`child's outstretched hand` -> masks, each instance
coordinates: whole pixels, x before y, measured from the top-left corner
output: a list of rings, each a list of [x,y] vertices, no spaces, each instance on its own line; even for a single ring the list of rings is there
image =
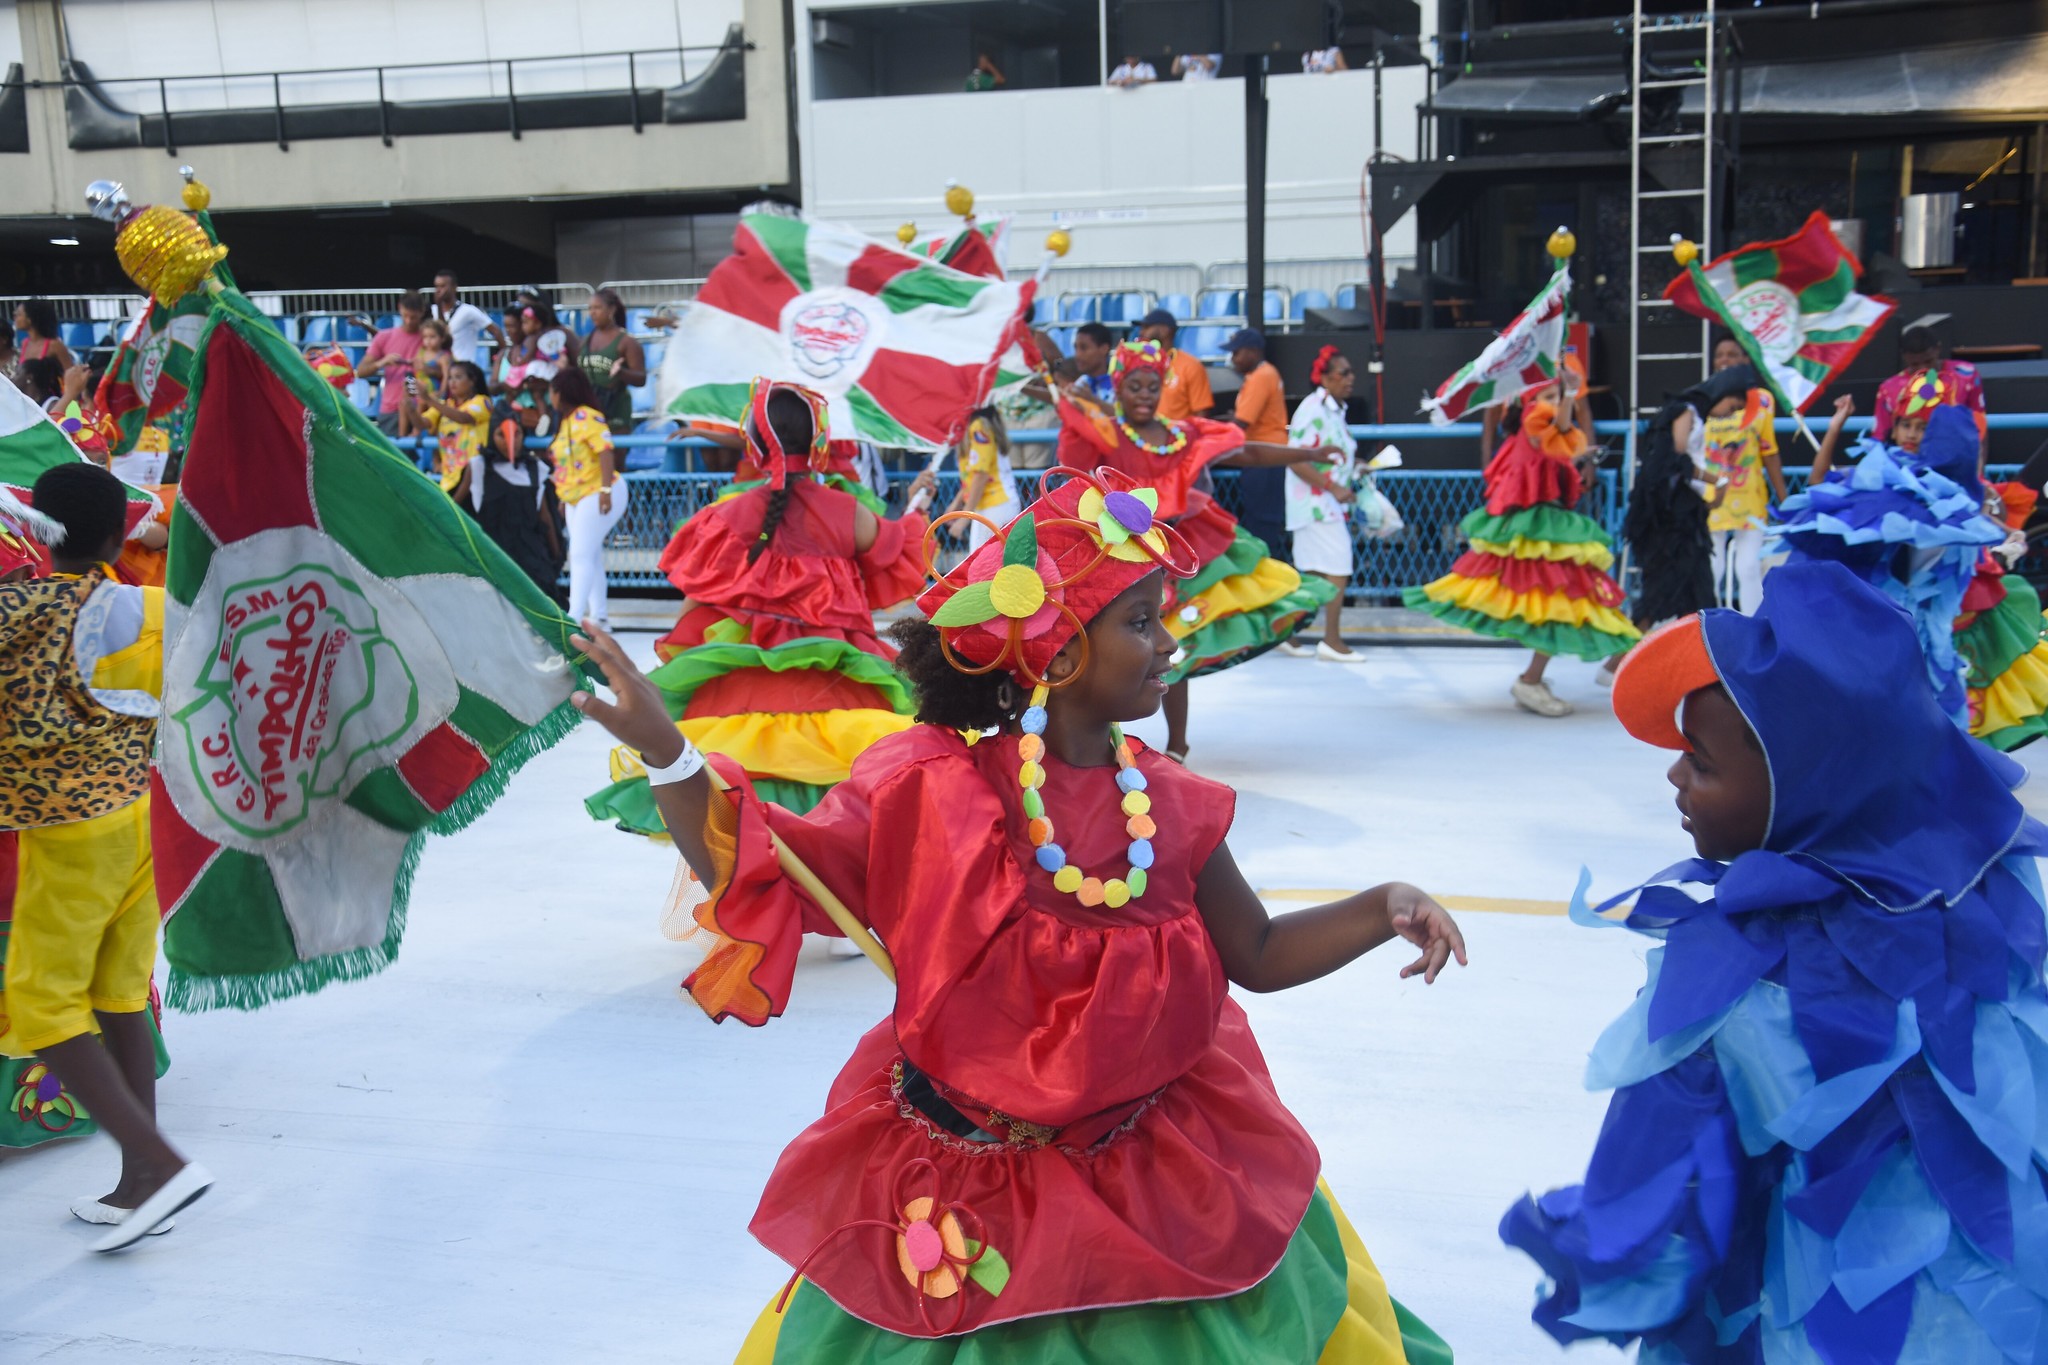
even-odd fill
[[[1466,947],[1461,933],[1448,911],[1419,888],[1403,883],[1394,883],[1388,888],[1387,909],[1390,923],[1396,934],[1424,950],[1419,958],[1400,972],[1403,980],[1421,973],[1426,984],[1431,984],[1454,955],[1460,967],[1468,964]]]
[[[581,634],[570,636],[571,643],[585,652],[604,674],[616,699],[609,703],[580,688],[571,694],[570,702],[584,715],[601,725],[619,742],[646,756],[646,761],[660,767],[674,761],[682,752],[681,738],[667,712],[661,694],[609,633],[585,618]]]

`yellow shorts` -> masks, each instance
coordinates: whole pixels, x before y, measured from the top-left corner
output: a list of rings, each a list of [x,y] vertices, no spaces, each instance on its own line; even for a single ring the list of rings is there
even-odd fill
[[[159,916],[149,831],[149,799],[146,794],[131,805],[96,819],[20,831],[19,874],[0,1005],[0,1053],[21,1057],[96,1030],[93,1012],[130,1013],[146,1010],[155,960]]]

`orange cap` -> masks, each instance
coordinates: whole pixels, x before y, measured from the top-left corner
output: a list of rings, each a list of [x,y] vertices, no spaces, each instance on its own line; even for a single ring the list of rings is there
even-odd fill
[[[1657,747],[1684,751],[1691,748],[1678,726],[1678,711],[1687,694],[1719,681],[1705,642],[1700,615],[1694,614],[1654,631],[1624,657],[1613,683],[1613,706],[1616,716],[1631,735]]]

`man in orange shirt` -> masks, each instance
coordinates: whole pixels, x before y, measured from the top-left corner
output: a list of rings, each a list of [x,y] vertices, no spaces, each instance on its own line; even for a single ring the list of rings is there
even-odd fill
[[[1243,378],[1231,419],[1246,430],[1248,441],[1285,445],[1288,441],[1288,415],[1280,373],[1265,357],[1266,339],[1258,329],[1242,328],[1226,342],[1232,368]],[[1285,468],[1245,469],[1239,473],[1240,525],[1266,543],[1270,555],[1288,562],[1291,541],[1285,522]]]
[[[1208,417],[1216,405],[1205,367],[1199,359],[1176,348],[1178,321],[1165,309],[1154,309],[1140,320],[1139,340],[1157,340],[1167,351],[1170,363],[1157,413],[1162,420],[1178,420],[1192,416]]]

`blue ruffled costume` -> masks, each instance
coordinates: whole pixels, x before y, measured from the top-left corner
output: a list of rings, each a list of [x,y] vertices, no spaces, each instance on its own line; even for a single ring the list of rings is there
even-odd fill
[[[1827,480],[1783,501],[1774,531],[1791,552],[1789,563],[1824,560],[1842,563],[1906,608],[1913,618],[1931,683],[1950,718],[1968,727],[1963,663],[1955,648],[1953,625],[1984,548],[2004,541],[2006,529],[1982,513],[1983,490],[1977,475],[1977,431],[1969,412],[1945,406],[1933,411],[1919,458],[1866,438],[1849,452],[1853,463],[1831,472]]]
[[[1519,1202],[1501,1222],[1501,1236],[1536,1259],[1549,1280],[1533,1317],[1554,1338],[1642,1342],[1640,1361],[1967,1365],[2048,1361],[2048,996],[2041,973],[2048,932],[2034,857],[2048,851],[2048,830],[2025,815],[1980,747],[1949,722],[1923,685],[1915,635],[1898,609],[1834,564],[1774,571],[1757,618],[1710,610],[1701,621],[1714,668],[1756,733],[1770,762],[1773,807],[1764,846],[1724,864],[1694,859],[1664,870],[1644,886],[1589,911],[1583,878],[1572,915],[1583,923],[1634,895],[1625,926],[1663,942],[1649,954],[1647,987],[1592,1051],[1588,1086],[1615,1090],[1584,1184]]]

